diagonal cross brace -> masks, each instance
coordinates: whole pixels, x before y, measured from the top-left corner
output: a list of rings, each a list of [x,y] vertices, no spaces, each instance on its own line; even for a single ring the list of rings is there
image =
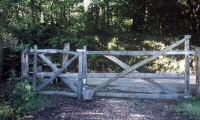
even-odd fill
[[[125,69],[128,69],[130,66],[118,59],[117,57],[109,55],[105,55],[103,56],[111,60],[120,66]]]
[[[79,55],[77,55],[75,56],[69,60],[69,61],[64,64],[63,68],[62,68],[55,72],[53,76],[48,80],[46,81],[38,87],[35,91],[36,92],[38,92],[46,86],[58,76],[68,67],[71,63],[79,57]]]
[[[183,38],[183,39],[171,45],[163,50],[158,52],[154,55],[144,60],[143,60],[136,64],[123,71],[112,78],[109,79],[96,87],[91,90],[87,90],[83,92],[83,97],[87,96],[88,97],[83,99],[91,99],[94,94],[101,89],[107,86],[111,83],[115,81],[119,78],[124,76],[129,73],[146,64],[154,60],[165,53],[166,52],[178,46],[189,39],[185,38]],[[89,93],[89,97],[88,95]]]
[[[111,60],[126,70],[127,69],[131,67],[117,58],[118,57],[108,55],[104,55],[105,57]],[[159,87],[162,91],[166,93],[173,92],[173,91],[168,90],[168,89],[157,82],[152,79],[141,79],[153,85],[155,85]],[[134,72],[136,73],[140,73],[139,72],[135,70]]]
[[[46,56],[42,54],[38,54],[38,56],[48,64],[53,70],[55,72],[59,70],[56,66],[56,65],[51,62]],[[75,86],[74,85],[72,82],[67,80],[63,78],[61,78],[63,82],[69,86],[73,91],[77,93],[77,87]],[[63,65],[64,65],[64,64],[63,63]]]

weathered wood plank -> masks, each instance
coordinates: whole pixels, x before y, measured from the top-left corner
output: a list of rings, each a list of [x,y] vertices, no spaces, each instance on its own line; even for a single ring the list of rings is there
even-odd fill
[[[191,54],[188,53],[190,49],[189,40],[191,37],[190,35],[185,35],[185,39],[187,39],[187,41],[185,41],[185,52],[186,50],[185,57],[185,94],[184,98],[188,99],[190,96],[189,79],[190,81],[190,56],[189,55]]]
[[[118,74],[112,78],[111,78],[105,82],[91,90],[87,90],[89,91],[93,94],[90,95],[92,95],[101,89],[105,87],[119,78],[126,75],[127,74],[146,64],[154,60],[165,53],[166,52],[178,46],[184,42],[188,40],[189,39],[185,39],[185,38],[171,45],[163,50],[148,58],[144,60],[143,60],[140,62],[125,70]],[[82,96],[86,96],[83,94],[87,93],[86,94],[90,92],[86,92],[82,94],[84,95]],[[87,99],[86,97],[85,99]]]
[[[30,50],[26,49],[24,50],[23,51],[21,57],[21,77],[24,78],[28,78],[29,76],[29,51]]]
[[[72,97],[76,98],[77,96],[77,94],[73,93],[66,92],[56,91],[40,91],[42,92],[38,92],[37,94],[46,95],[54,95],[52,96],[57,95],[61,95],[65,96]]]
[[[46,62],[49,67],[50,65],[50,67],[52,70],[57,71],[58,69],[54,63],[49,60],[49,57],[48,59],[45,55],[41,54],[38,54],[38,55],[42,60]]]
[[[86,85],[87,85],[87,71],[88,67],[87,69],[88,64],[87,59],[87,53],[86,55],[87,47],[85,46],[83,46],[83,51],[84,49],[83,54],[83,84]]]
[[[76,93],[77,93],[77,88],[74,84],[73,82],[66,78],[62,78],[62,81],[66,84]]]
[[[64,53],[63,52],[62,65],[63,66],[64,66],[64,62],[65,63],[68,61],[69,55]],[[70,43],[65,43],[64,45],[64,49],[62,50],[68,50],[69,52],[70,48]],[[67,67],[65,71],[66,73],[67,71]]]
[[[121,77],[122,78],[132,78],[136,79],[138,78],[142,78],[146,79],[147,78],[162,79],[184,79],[184,75],[182,74],[171,74],[167,73],[169,74],[165,73],[131,73],[127,74]],[[111,78],[117,75],[119,73],[88,73],[88,78]]]
[[[90,55],[95,55],[93,54],[98,55],[116,55],[131,56],[149,56],[157,54],[157,53],[161,51],[87,51],[87,54]],[[185,55],[185,51],[169,51],[165,53],[163,54],[165,55]],[[196,54],[192,51],[190,51],[189,54]]]
[[[77,93],[78,97],[77,95],[79,101],[80,100],[82,99],[83,82],[83,50],[76,50],[78,51],[80,55],[79,57],[79,61],[78,76],[78,82]]]
[[[54,65],[57,67],[62,65],[58,63],[54,63]],[[45,66],[46,67],[50,65],[46,64],[42,64],[42,66]]]
[[[49,59],[42,54],[37,55],[48,64],[53,70],[55,72],[59,70],[56,66],[56,65],[52,63]],[[74,84],[69,81],[68,81],[65,79],[61,77],[62,81],[66,84],[75,92],[77,92],[77,89],[75,85],[74,87]],[[48,77],[50,77],[54,75],[54,73],[52,73],[51,76]],[[50,74],[49,73],[49,75],[50,75]]]
[[[115,97],[122,98],[120,97],[125,98],[131,98],[146,99],[176,99],[174,100],[179,99],[183,98],[184,95],[182,94],[153,94],[137,93],[122,93],[106,92],[98,92],[94,94],[96,95],[94,96],[109,97]]]
[[[200,47],[196,47],[196,51],[195,49],[196,53],[196,82],[199,87],[200,85]]]
[[[78,79],[78,73],[68,73],[66,74],[61,74],[57,77],[65,78],[74,79]],[[47,77],[47,78],[52,76],[53,74],[54,76],[54,72],[39,72],[41,73],[37,73],[37,77],[39,78],[43,78]]]
[[[125,69],[129,68],[130,66],[120,60],[114,56],[106,55],[103,56],[111,60],[120,66]]]
[[[79,53],[71,51],[65,50],[51,49],[39,49],[38,51],[37,49],[37,53],[41,54],[44,53],[51,54],[62,53],[66,54],[79,55]],[[35,51],[31,49],[30,52],[34,53],[33,52]]]
[[[150,78],[159,79],[185,79],[184,74],[178,74],[162,73],[130,73],[120,78],[128,78],[135,79],[142,78],[146,79]],[[87,76],[89,78],[111,78],[117,75],[119,73],[88,73]],[[78,79],[78,74],[76,73],[69,73],[65,74],[61,74],[57,77],[65,78],[74,79]],[[41,78],[50,77],[55,73],[49,72],[39,72],[41,73],[37,73],[38,78]]]
[[[38,57],[37,56],[38,53],[37,52],[38,46],[36,45],[34,45],[34,56],[33,60],[34,58],[33,63],[34,61],[33,70],[33,87],[36,88],[37,76],[37,65],[38,67],[37,62]]]
[[[40,90],[42,89],[46,86],[52,81],[66,69],[72,62],[76,60],[79,56],[74,56],[74,57],[70,59],[67,63],[65,63],[64,67],[55,72],[53,76],[51,76],[51,78],[40,85],[35,91],[36,92],[42,91]]]

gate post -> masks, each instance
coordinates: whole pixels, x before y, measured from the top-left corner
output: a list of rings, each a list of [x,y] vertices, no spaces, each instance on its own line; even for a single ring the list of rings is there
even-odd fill
[[[190,41],[191,35],[185,35],[184,38],[188,40],[185,41],[185,91],[184,98],[187,99],[190,97],[190,89],[189,85],[190,75],[190,52],[189,54],[190,50],[190,46],[189,43]]]
[[[64,53],[63,54],[62,63],[62,68],[67,61],[68,61],[69,55]],[[65,43],[64,45],[64,49],[62,50],[68,50],[69,52],[70,48],[70,43]],[[67,71],[67,67],[65,71],[66,73]]]
[[[196,83],[199,87],[200,85],[200,47],[196,47],[195,51],[196,63]]]
[[[200,97],[200,47],[196,47],[195,51],[196,65],[196,77],[197,91],[197,96]]]
[[[83,54],[83,84],[86,85],[86,86],[83,87],[87,87],[87,66],[88,65],[87,60],[87,46],[83,46],[83,51],[84,49]]]
[[[33,69],[33,84],[34,90],[36,88],[37,78],[37,73],[38,67],[37,69],[38,64],[37,66],[37,61],[38,57],[37,56],[37,52],[38,46],[36,45],[34,45],[34,58],[33,62],[34,60]]]
[[[82,98],[83,84],[83,58],[84,50],[82,49],[78,49],[77,52],[79,52],[80,55],[79,56],[78,73],[78,81],[77,94],[78,100],[81,100]]]
[[[29,76],[29,51],[30,50],[26,49],[22,51],[21,60],[21,78],[28,78]]]

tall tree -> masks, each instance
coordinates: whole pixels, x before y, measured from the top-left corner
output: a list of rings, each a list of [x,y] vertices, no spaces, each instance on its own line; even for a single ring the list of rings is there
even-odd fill
[[[2,4],[3,6],[3,0],[0,0],[0,82],[2,80],[2,76],[3,62],[3,12],[2,7],[3,9]]]

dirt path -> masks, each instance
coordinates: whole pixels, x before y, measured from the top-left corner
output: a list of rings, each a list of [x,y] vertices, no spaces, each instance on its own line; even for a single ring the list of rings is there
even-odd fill
[[[78,100],[60,96],[52,98],[53,107],[49,108],[45,108],[31,113],[20,120],[97,120],[101,119],[102,120],[195,120],[195,118],[187,115],[182,111],[178,107],[178,101],[172,100],[148,100],[143,99],[141,100],[137,99],[107,98],[100,98],[102,97],[95,98],[91,101],[84,102],[76,101]],[[119,80],[111,84],[107,89],[112,90],[117,90],[137,92],[145,91],[150,92],[160,92],[159,89],[152,85],[141,80],[130,80],[127,79],[123,80]],[[178,92],[183,92],[184,88],[184,80],[156,80],[158,82],[172,90]],[[92,85],[97,85],[103,81],[94,80],[88,82]],[[191,87],[195,86],[195,80],[191,79],[190,83]]]
[[[109,98],[95,98],[91,101],[84,102],[80,102],[75,99],[68,98],[59,96],[54,98],[53,99],[54,104],[52,108],[44,109],[33,112],[21,119],[19,120],[98,120],[100,119],[105,120],[103,119],[110,120],[194,120],[194,118],[189,116],[185,114],[179,110],[177,112],[177,101],[169,100],[171,101],[165,100],[143,100],[131,99]]]

